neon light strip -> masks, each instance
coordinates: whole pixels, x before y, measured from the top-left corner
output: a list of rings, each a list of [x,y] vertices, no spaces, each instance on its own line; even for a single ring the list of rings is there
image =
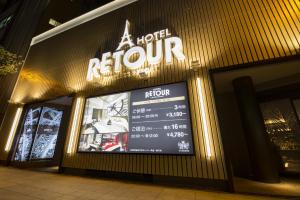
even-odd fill
[[[209,139],[209,135],[207,123],[207,118],[205,110],[204,100],[203,89],[202,91],[202,86],[200,78],[197,78],[197,83],[198,93],[200,101],[199,103],[201,112],[201,116],[203,127],[205,140],[206,152],[208,157],[210,157],[212,156],[211,152],[211,148]]]
[[[15,135],[19,120],[20,119],[23,108],[21,107],[20,106],[17,110],[16,114],[15,115],[13,123],[10,131],[9,136],[7,140],[6,146],[5,147],[5,151],[8,152],[10,151],[13,139]]]
[[[65,31],[73,28],[79,25],[94,19],[98,17],[106,14],[125,6],[137,1],[139,0],[116,0],[111,2],[80,16],[60,25],[37,36],[33,38],[30,45],[32,46],[33,45],[52,37]]]
[[[71,132],[68,146],[67,153],[70,154],[74,151],[73,150],[75,138],[76,133],[78,125],[79,113],[81,105],[81,103],[82,99],[78,97],[76,100],[75,112],[73,118]]]

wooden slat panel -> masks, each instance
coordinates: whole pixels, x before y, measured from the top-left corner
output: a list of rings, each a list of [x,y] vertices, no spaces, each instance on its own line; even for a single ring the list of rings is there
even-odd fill
[[[260,22],[260,20],[257,16],[256,12],[252,10],[250,5],[249,7],[249,2],[246,0],[241,1],[241,5],[242,3],[244,8],[247,15],[248,16],[244,18],[246,19],[248,25],[251,27],[250,34],[252,34],[254,38],[253,41],[255,44],[255,48],[258,52],[259,57],[258,55],[259,60],[268,59],[272,57],[273,57],[273,52],[267,48],[264,42],[264,40],[267,41],[269,41],[268,40],[262,26]]]

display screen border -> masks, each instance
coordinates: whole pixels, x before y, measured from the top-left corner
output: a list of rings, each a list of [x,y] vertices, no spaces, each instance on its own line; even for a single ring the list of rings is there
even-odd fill
[[[81,116],[79,132],[76,142],[76,153],[83,154],[104,154],[108,155],[108,154],[129,155],[152,155],[173,156],[195,156],[195,152],[194,133],[193,128],[192,124],[193,124],[191,115],[190,96],[188,90],[189,92],[189,88],[187,82],[188,81],[178,81],[180,82],[175,82],[164,84],[160,84],[156,85],[137,88],[130,90],[118,90],[118,91],[99,94],[95,94],[88,96],[85,97],[84,104],[84,108],[82,113]],[[173,153],[163,153],[133,152],[115,152],[95,151],[81,151],[79,150],[79,146],[82,128],[83,121],[84,119],[84,115],[86,107],[86,100],[89,99],[97,97],[107,96],[117,94],[128,92],[136,91],[137,90],[151,88],[155,87],[164,86],[175,84],[179,84],[177,83],[181,83],[185,84],[186,88],[187,96],[187,100],[189,112],[189,118],[191,130],[191,140],[193,148],[193,152],[188,154],[183,154],[177,153],[171,154]]]
[[[61,120],[61,125],[58,131],[58,137],[60,133],[61,134],[62,127],[63,125],[62,124],[67,111],[66,110],[63,106],[56,104],[50,103],[46,103],[43,101],[39,102],[34,102],[26,104],[23,109],[22,115],[20,119],[16,133],[17,133],[13,143],[13,147],[10,153],[10,158],[9,158],[12,163],[30,163],[47,162],[51,162],[56,160],[57,159],[55,155],[56,155],[58,148],[58,142],[56,145],[54,152],[54,156],[51,158],[44,158],[32,159],[28,159],[25,161],[14,160],[15,155],[17,150],[19,141],[24,128],[24,124],[26,119],[26,116],[29,110],[34,108],[41,107],[43,110],[43,107],[54,107],[61,111],[63,111],[62,122]],[[40,120],[41,114],[40,112],[39,116],[39,120]]]

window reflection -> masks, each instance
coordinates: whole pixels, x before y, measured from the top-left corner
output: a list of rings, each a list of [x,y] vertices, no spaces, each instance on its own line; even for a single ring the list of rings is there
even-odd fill
[[[274,101],[262,103],[260,104],[261,110],[263,115],[267,133],[272,143],[279,153],[281,157],[281,165],[285,167],[284,171],[296,171],[300,172],[300,139],[299,141],[300,131],[299,122],[290,99],[282,99]]]

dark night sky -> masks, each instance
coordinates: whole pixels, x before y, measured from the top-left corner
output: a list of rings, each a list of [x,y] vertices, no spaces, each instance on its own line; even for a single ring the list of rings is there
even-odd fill
[[[54,27],[50,25],[49,24],[49,19],[51,18],[61,23],[63,23],[83,14],[98,7],[108,3],[112,1],[113,0],[50,0],[48,6],[45,10],[41,18],[38,26],[35,35],[37,35],[50,29]]]

